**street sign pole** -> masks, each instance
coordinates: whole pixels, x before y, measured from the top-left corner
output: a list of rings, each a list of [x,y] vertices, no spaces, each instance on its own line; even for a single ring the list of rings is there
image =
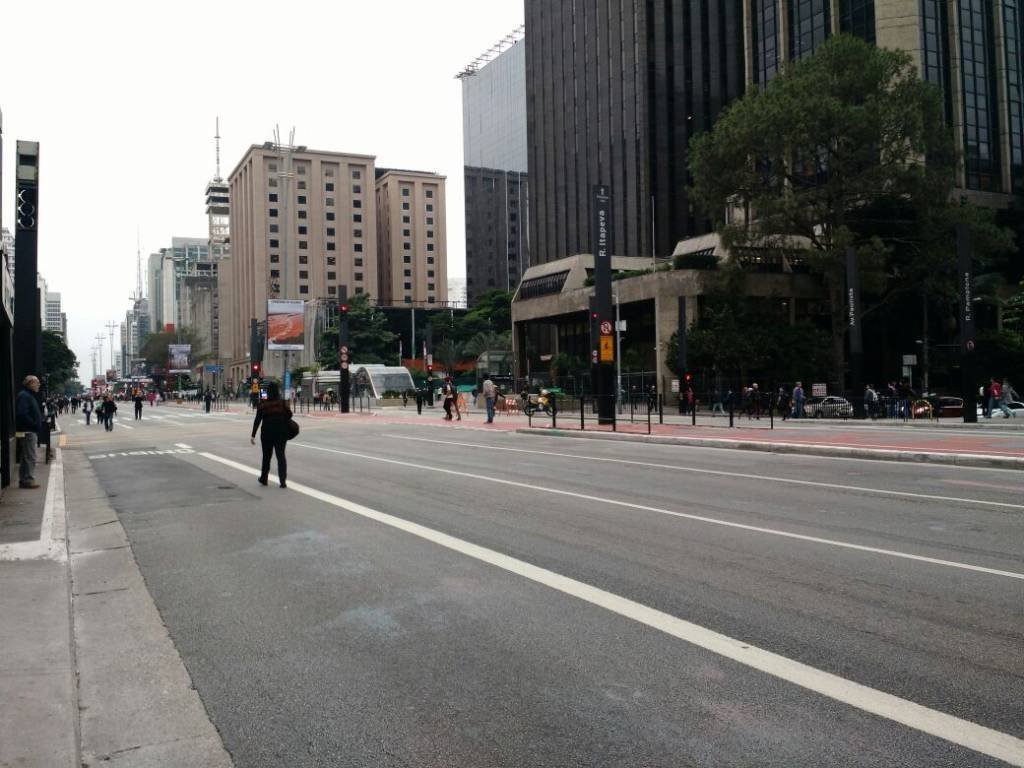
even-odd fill
[[[351,378],[350,379],[349,326],[347,312],[341,311],[339,321],[339,407],[341,413],[348,413],[350,408]],[[339,287],[339,305],[347,305],[347,286],[343,285]]]
[[[973,274],[971,262],[971,248],[969,230],[965,224],[956,224],[956,242],[958,261],[958,278],[960,297],[960,351],[963,405],[963,419],[965,423],[977,423],[977,383],[974,376],[975,354],[975,325],[973,313]]]
[[[598,362],[591,367],[594,393],[598,400],[598,420],[600,424],[614,424],[616,408],[613,385],[615,370],[615,358],[611,280],[611,251],[614,243],[612,227],[612,201],[610,189],[607,185],[594,185],[592,189],[592,238],[594,262],[595,291],[594,295],[599,331]]]

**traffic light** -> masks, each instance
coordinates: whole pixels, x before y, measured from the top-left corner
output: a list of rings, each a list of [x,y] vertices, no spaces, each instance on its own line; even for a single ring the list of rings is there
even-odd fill
[[[686,372],[684,375],[684,379],[685,383],[689,384],[692,383],[693,379],[693,374],[690,372]]]
[[[253,362],[251,366],[252,376],[254,378],[259,378],[261,374],[261,362]]]
[[[432,364],[428,364],[427,367],[427,372],[428,374],[432,373]]]
[[[347,303],[341,303],[338,307],[339,315],[343,318],[348,315],[349,307]]]

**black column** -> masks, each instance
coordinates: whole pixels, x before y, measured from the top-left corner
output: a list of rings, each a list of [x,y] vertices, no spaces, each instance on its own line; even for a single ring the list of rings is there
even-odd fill
[[[45,373],[41,368],[42,359],[40,299],[37,286],[38,196],[39,142],[17,141],[15,233],[15,315],[14,338],[14,365],[16,381],[20,382],[26,375],[32,374],[42,377]]]
[[[598,400],[598,411],[599,423],[612,424],[615,418],[614,377],[615,364],[613,335],[614,321],[612,306],[611,275],[611,249],[614,242],[612,228],[612,200],[609,186],[595,185],[592,189],[592,232],[595,290],[594,296],[600,335],[599,357],[597,364],[592,366],[593,391]]]
[[[963,419],[965,423],[977,423],[977,383],[974,372],[975,362],[975,326],[973,312],[973,273],[971,263],[971,249],[969,231],[965,224],[956,224],[956,242],[958,261],[958,277],[960,297],[960,348],[963,406]]]
[[[349,341],[349,329],[347,299],[347,285],[342,285],[338,287],[339,300],[339,407],[341,413],[348,413],[350,409],[351,379],[349,367],[351,357]]]
[[[863,355],[862,334],[860,318],[860,296],[857,254],[854,248],[846,247],[846,266],[847,322],[849,341],[850,365],[849,387],[848,391],[855,405],[855,411],[858,416],[864,416],[862,396],[864,392],[863,371]]]

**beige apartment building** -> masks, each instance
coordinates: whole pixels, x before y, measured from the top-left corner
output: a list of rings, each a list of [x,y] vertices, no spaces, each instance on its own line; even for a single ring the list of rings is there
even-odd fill
[[[383,304],[429,306],[447,302],[447,259],[445,177],[431,172],[388,169],[376,169],[376,186],[379,299]]]
[[[220,325],[221,357],[230,361],[227,376],[237,384],[249,375],[250,321],[264,321],[269,298],[300,299],[312,302],[337,298],[344,286],[349,296],[365,293],[378,297],[377,234],[374,188],[375,156],[310,150],[300,146],[288,154],[268,143],[251,146],[229,175],[230,205],[231,259],[224,263],[220,278],[228,284],[222,295],[230,298],[230,305],[223,306]]]

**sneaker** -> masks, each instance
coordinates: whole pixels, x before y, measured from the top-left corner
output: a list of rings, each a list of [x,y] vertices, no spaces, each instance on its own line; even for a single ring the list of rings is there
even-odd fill
[[[259,483],[264,486],[268,485],[268,481],[267,478],[263,477],[259,477],[258,480]]]
[[[285,489],[287,488],[287,486],[286,482],[281,482],[280,484],[280,488]]]
[[[20,482],[19,485],[20,488],[31,489],[36,489],[41,487],[39,483],[33,480],[29,482]]]

